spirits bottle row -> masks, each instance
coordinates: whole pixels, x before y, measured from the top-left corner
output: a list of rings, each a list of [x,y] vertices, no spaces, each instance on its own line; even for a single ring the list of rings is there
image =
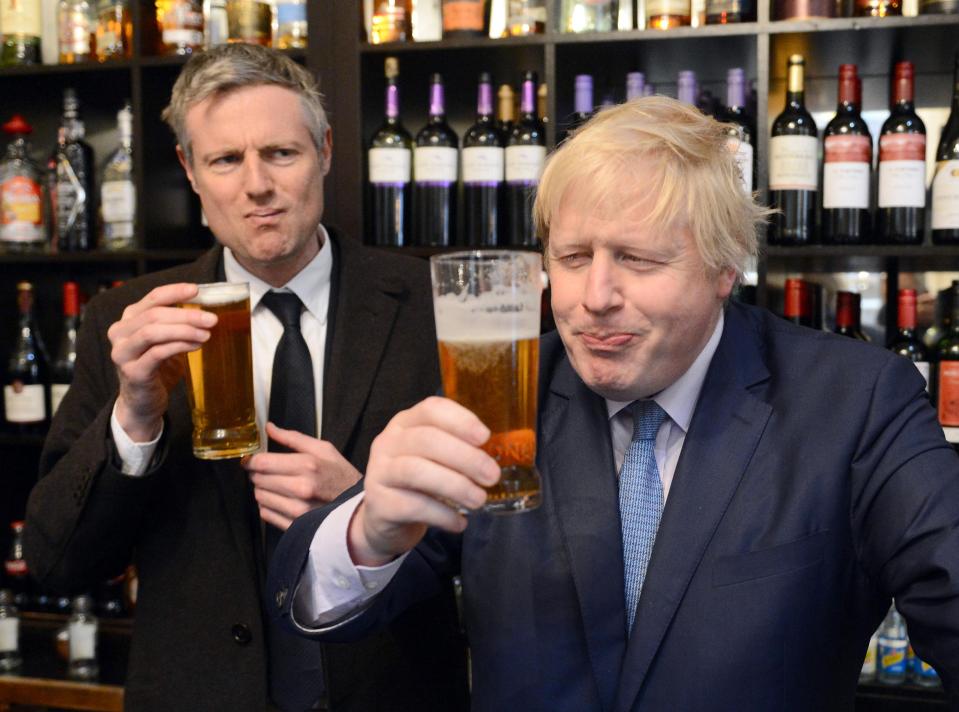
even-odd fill
[[[54,147],[45,165],[41,167],[31,159],[29,137],[33,130],[23,117],[16,115],[2,127],[9,140],[5,156],[0,164],[0,252],[27,253],[79,251],[100,248],[108,251],[129,249],[134,246],[136,211],[136,193],[133,178],[132,111],[128,102],[117,114],[119,143],[99,168],[99,182],[94,177],[97,172],[93,150],[85,139],[85,129],[76,92],[68,88],[64,93],[64,110]]]
[[[933,667],[916,655],[910,642],[905,622],[895,608],[891,607],[884,621],[870,639],[860,677],[860,682],[877,682],[881,684],[895,686],[910,682],[922,687],[936,688],[941,686],[941,680]]]
[[[828,244],[922,244],[928,209],[933,244],[959,244],[959,53],[956,57],[951,111],[937,147],[935,170],[927,202],[926,128],[914,109],[914,68],[910,62],[897,62],[893,72],[890,115],[881,128],[878,143],[878,160],[874,168],[872,136],[861,116],[861,82],[854,64],[842,64],[839,69],[837,112],[819,139],[816,125],[804,102],[804,58],[794,54],[788,59],[786,106],[773,123],[769,148],[769,185],[771,206],[775,208],[767,240],[777,245],[804,245],[819,241]]]
[[[367,41],[372,44],[408,41],[432,41],[460,37],[489,37],[494,39],[543,33],[549,21],[546,0],[364,0],[360,6]],[[564,33],[605,32],[639,29],[669,30],[673,28],[756,21],[756,0],[561,0],[558,4],[557,30]],[[879,17],[959,12],[959,0],[772,0],[771,16],[778,20],[842,17]]]
[[[132,0],[0,0],[0,30],[3,42],[0,64],[7,66],[43,63],[48,64],[129,59],[132,55],[133,43]],[[188,53],[227,42],[252,42],[282,49],[307,47],[306,0],[157,0],[141,6],[146,28],[144,46],[156,54]]]

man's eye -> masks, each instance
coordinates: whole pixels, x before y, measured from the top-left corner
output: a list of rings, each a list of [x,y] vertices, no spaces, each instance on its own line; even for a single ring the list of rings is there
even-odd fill
[[[272,151],[272,156],[277,159],[288,159],[293,157],[296,155],[296,151],[292,149],[281,148],[277,148]]]
[[[589,255],[585,253],[571,253],[563,255],[558,258],[558,261],[567,266],[575,266],[586,263],[589,259]]]
[[[224,156],[216,157],[211,163],[211,165],[216,166],[226,166],[234,164],[238,161],[238,157],[234,155],[228,155]]]

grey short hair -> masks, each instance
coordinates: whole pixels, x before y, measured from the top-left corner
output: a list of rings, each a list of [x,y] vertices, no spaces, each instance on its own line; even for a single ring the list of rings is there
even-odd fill
[[[284,54],[262,46],[243,43],[233,43],[219,46],[193,56],[184,66],[173,87],[170,103],[162,112],[161,117],[171,128],[189,163],[192,163],[192,149],[185,125],[185,117],[191,107],[212,96],[223,95],[240,88],[265,85],[286,87],[299,95],[305,120],[317,151],[322,150],[329,125],[316,79],[310,72]]]

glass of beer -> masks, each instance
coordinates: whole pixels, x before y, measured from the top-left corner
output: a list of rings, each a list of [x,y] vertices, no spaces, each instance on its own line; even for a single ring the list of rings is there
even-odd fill
[[[491,437],[483,447],[501,466],[501,481],[487,489],[486,511],[497,513],[523,512],[536,508],[541,502],[541,481],[535,465],[539,335],[542,282],[542,263],[539,253],[499,250],[482,250],[435,255],[430,259],[436,325],[444,394],[474,412],[492,432]]]
[[[179,306],[189,309],[202,309],[218,315],[218,322],[211,330],[211,337],[200,348],[188,353],[188,382],[187,392],[192,412],[193,428],[193,452],[196,457],[208,460],[234,458],[256,452],[260,447],[253,391],[251,331],[249,287],[247,283],[224,283],[198,284],[199,291],[196,297]]]

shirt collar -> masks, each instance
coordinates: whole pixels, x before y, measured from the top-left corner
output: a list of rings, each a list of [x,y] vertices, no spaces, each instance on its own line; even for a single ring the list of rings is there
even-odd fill
[[[301,301],[306,309],[322,324],[326,322],[327,316],[332,268],[332,250],[329,236],[323,225],[319,225],[317,231],[322,243],[317,255],[286,284],[278,289],[293,292]],[[228,247],[224,246],[224,270],[227,282],[248,282],[250,286],[251,312],[256,309],[264,294],[274,288],[263,280],[249,272],[241,265]]]
[[[721,310],[714,330],[706,344],[692,364],[680,378],[654,396],[653,400],[664,410],[671,420],[686,434],[711,361],[719,344],[724,325],[724,314]],[[608,417],[611,419],[634,401],[622,402],[606,399]]]

